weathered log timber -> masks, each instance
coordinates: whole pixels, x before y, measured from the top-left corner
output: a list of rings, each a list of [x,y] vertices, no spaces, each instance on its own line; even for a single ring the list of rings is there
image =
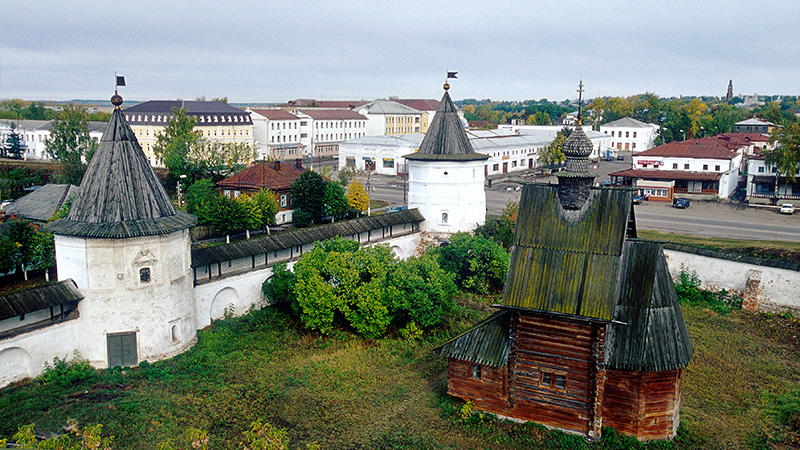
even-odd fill
[[[516,419],[534,421],[598,440],[605,425],[642,440],[673,438],[678,428],[682,371],[694,352],[660,244],[637,240],[631,189],[618,188],[590,188],[593,175],[586,173],[585,159],[592,147],[578,126],[564,145],[568,171],[559,176],[559,186],[527,184],[523,189],[508,278],[499,312],[435,350],[449,358],[448,393],[474,402],[477,409]]]

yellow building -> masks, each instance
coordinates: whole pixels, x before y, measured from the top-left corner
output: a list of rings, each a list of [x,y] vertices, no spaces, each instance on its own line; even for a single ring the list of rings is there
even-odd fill
[[[145,155],[154,167],[163,167],[162,162],[158,160],[153,151],[158,135],[163,131],[172,115],[173,109],[185,108],[187,116],[198,119],[194,129],[199,131],[205,140],[224,144],[244,144],[254,149],[253,123],[249,112],[218,102],[205,101],[155,100],[141,103],[124,110],[125,117],[140,144]]]
[[[357,109],[358,113],[367,117],[367,135],[373,136],[378,135],[397,135],[404,134],[423,133],[427,132],[429,119],[429,114],[427,113],[394,101],[386,100],[378,100],[361,106]]]

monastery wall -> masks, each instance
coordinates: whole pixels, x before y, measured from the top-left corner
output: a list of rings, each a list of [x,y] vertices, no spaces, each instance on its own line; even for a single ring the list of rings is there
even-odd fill
[[[0,387],[13,382],[42,374],[45,363],[53,364],[53,359],[57,357],[63,360],[72,360],[77,345],[79,333],[79,317],[39,329],[34,332],[22,333],[0,340]]]
[[[674,248],[665,248],[665,254],[671,275],[677,280],[682,270],[694,271],[699,277],[702,289],[735,291],[743,296],[743,307],[748,310],[779,312],[789,310],[800,311],[800,271],[797,264],[733,255],[700,249],[682,248],[678,250]]]

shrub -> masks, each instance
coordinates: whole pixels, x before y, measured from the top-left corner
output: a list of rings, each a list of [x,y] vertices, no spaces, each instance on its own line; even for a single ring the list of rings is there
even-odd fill
[[[287,262],[279,262],[272,267],[273,275],[264,282],[262,286],[262,291],[265,297],[274,302],[283,302],[288,301],[290,302],[295,300],[294,293],[296,278],[295,274],[291,270],[287,269]]]
[[[701,282],[695,271],[690,271],[682,268],[678,281],[675,286],[678,298],[682,302],[687,304],[705,307],[720,313],[726,313],[733,309],[741,309],[742,303],[742,298],[734,293],[722,290],[716,292],[705,290],[700,288]]]
[[[457,290],[454,280],[455,275],[442,269],[434,255],[424,254],[422,256],[408,259],[399,263],[396,269],[390,276],[389,296],[396,313],[400,316],[406,316],[412,321],[424,328],[432,327],[442,322],[446,314],[452,311],[455,304],[455,297]]]
[[[481,236],[473,236],[467,233],[454,233],[451,238],[451,242],[447,245],[434,250],[441,266],[445,270],[454,274],[456,283],[460,289],[481,294],[486,294],[502,290],[510,262],[509,255],[498,243]]]
[[[97,378],[97,373],[87,360],[80,359],[79,355],[76,351],[72,360],[68,362],[59,358],[54,358],[52,367],[46,361],[43,373],[38,379],[45,384],[49,384],[54,383],[64,387],[83,382],[93,380]]]

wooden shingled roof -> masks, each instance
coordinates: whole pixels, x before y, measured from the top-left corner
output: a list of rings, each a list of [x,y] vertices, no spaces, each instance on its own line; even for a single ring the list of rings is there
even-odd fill
[[[623,279],[618,301],[615,306],[613,323],[608,336],[609,368],[623,370],[664,371],[685,367],[692,357],[693,349],[672,279],[669,273],[662,246],[654,242],[631,240],[626,242],[623,263]]]
[[[196,222],[194,216],[175,210],[167,194],[144,154],[132,130],[125,120],[121,110],[116,109],[112,114],[99,146],[92,159],[82,181],[80,190],[72,203],[68,217],[46,225],[46,231],[56,234],[87,237],[110,238],[126,238],[169,233],[193,226]]]
[[[463,360],[478,364],[496,367],[501,367],[506,364],[510,349],[510,341],[509,337],[511,313],[508,309],[496,312],[486,319],[471,328],[434,349],[441,356]]]
[[[83,295],[78,289],[75,283],[71,278],[65,280],[31,288],[15,291],[0,295],[0,320],[16,317],[53,306],[56,306],[83,299]]]
[[[289,248],[309,244],[338,236],[349,236],[385,227],[407,223],[418,223],[425,220],[417,208],[392,213],[367,217],[302,229],[297,229],[228,244],[192,249],[192,267],[199,267]]]
[[[489,159],[488,155],[475,152],[467,136],[460,118],[448,92],[446,90],[426,134],[417,152],[403,156],[407,159],[418,160],[467,161]]]
[[[619,262],[632,214],[630,191],[625,189],[592,189],[588,200],[580,210],[566,210],[561,206],[556,185],[526,185],[522,193],[511,261],[503,298],[503,306],[530,309],[608,321],[612,320],[619,280]]]
[[[75,196],[78,191],[78,187],[70,184],[46,184],[40,188],[16,200],[11,204],[5,208],[6,214],[15,214],[28,220],[38,222],[46,222],[51,219],[54,214],[70,196]]]

